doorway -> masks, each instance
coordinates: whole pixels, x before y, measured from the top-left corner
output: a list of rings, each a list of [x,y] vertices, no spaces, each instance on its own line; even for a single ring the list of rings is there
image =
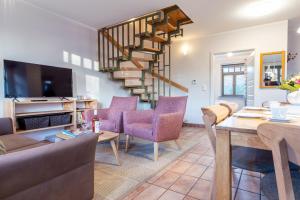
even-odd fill
[[[211,103],[213,104],[218,101],[223,100],[237,103],[240,109],[245,106],[254,106],[254,60],[255,52],[252,48],[252,50],[243,50],[239,51],[229,52],[216,53],[212,54],[211,77]]]

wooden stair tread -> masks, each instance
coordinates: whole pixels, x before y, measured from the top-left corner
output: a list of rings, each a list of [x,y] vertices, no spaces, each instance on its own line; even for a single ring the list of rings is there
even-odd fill
[[[142,48],[138,46],[129,45],[131,46],[127,46],[124,48],[131,49],[133,51],[148,53],[152,54],[154,53],[158,53],[162,50],[156,48],[148,47],[144,47]]]
[[[141,71],[141,69],[132,67],[120,67],[120,71]]]
[[[160,49],[149,47],[144,47],[140,50],[143,51],[156,52],[156,53],[160,52]]]
[[[157,42],[161,43],[169,41],[166,39],[168,38],[161,37],[163,36],[155,35],[153,36],[152,34],[148,32],[143,32],[145,33],[137,34],[134,36],[139,37],[143,39],[155,42]]]
[[[142,78],[134,77],[127,77],[129,78],[125,78],[125,80],[136,80],[140,81],[141,79]]]
[[[154,36],[147,39],[148,40],[155,42],[164,43],[162,42],[167,42],[167,39],[162,37],[163,36],[155,35]]]
[[[156,19],[156,20],[151,21],[153,20],[151,20],[147,22],[147,23],[156,27],[156,31],[161,31],[167,33],[171,32],[176,30],[176,26],[172,25],[170,22],[164,23]]]
[[[155,60],[151,58],[146,58],[136,57],[131,57],[134,59],[141,62],[152,62]]]
[[[168,33],[176,30],[176,27],[174,26],[170,23],[166,23],[164,24],[160,24],[156,25],[156,31],[162,31],[166,33]]]
[[[159,53],[160,51],[160,49],[149,47],[142,47],[144,48],[139,47],[135,47],[131,45],[128,47],[128,46],[125,48],[129,48],[133,51],[148,53],[152,53],[151,54],[155,53]]]
[[[135,94],[143,94],[147,91],[145,89],[141,89],[137,88],[139,89],[136,88],[134,89],[132,89],[132,93]]]
[[[163,12],[167,14],[169,22],[170,21],[174,26],[177,22],[178,21],[180,21],[180,25],[184,25],[186,24],[193,23],[193,21],[176,5],[172,5],[174,6],[167,7],[161,10]]]
[[[121,71],[117,71],[113,72],[113,78],[116,79],[131,79],[131,78],[135,79],[139,78],[138,79],[142,78],[142,72],[140,70],[130,71],[125,71],[119,70]]]
[[[152,58],[145,58],[137,57],[133,57],[131,58],[137,60],[135,61],[144,62],[151,62],[156,61]],[[120,58],[116,57],[112,57],[114,58],[109,58],[109,60],[119,60],[124,62],[131,61],[131,60],[126,57],[118,57]]]

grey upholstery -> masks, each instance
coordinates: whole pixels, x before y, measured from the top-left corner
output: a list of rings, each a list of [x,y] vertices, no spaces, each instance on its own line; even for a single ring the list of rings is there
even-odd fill
[[[94,134],[89,134],[74,139],[46,145],[21,151],[6,154],[0,156],[0,199],[11,200],[24,200],[28,199],[33,200],[70,200],[68,199],[77,200],[93,199],[94,189],[94,167],[95,151],[98,135]]]
[[[11,134],[13,133],[13,129],[12,120],[11,118],[0,118],[0,135],[6,135]]]

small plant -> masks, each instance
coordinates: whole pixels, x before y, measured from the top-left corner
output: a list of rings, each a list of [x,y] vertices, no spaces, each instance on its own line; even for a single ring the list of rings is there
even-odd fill
[[[299,90],[300,88],[300,74],[296,75],[292,75],[288,80],[284,80],[280,86],[278,87],[283,90],[287,90],[291,92],[294,92]]]

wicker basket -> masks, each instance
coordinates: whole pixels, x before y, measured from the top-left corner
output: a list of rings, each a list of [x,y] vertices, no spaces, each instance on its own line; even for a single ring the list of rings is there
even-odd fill
[[[25,130],[35,129],[48,127],[49,125],[49,116],[40,116],[36,117],[29,117],[19,118],[18,121],[20,129]]]
[[[58,115],[54,115],[50,116],[50,126],[57,126],[61,125],[70,124],[71,122],[71,115],[69,114],[62,114]]]

